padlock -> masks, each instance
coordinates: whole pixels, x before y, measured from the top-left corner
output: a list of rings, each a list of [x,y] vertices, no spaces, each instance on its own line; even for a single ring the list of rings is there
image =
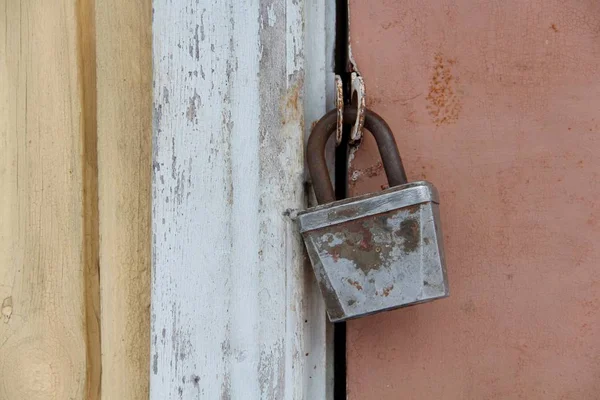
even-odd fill
[[[336,127],[336,110],[331,110],[314,127],[308,141],[307,161],[318,206],[298,214],[300,229],[325,302],[329,318],[333,323],[442,298],[449,295],[441,233],[438,191],[431,183],[424,181],[408,183],[398,150],[390,128],[380,116],[366,109],[364,127],[375,137],[390,188],[380,192],[336,201],[325,160],[325,144]],[[355,121],[357,109],[348,107],[344,112],[344,121]]]

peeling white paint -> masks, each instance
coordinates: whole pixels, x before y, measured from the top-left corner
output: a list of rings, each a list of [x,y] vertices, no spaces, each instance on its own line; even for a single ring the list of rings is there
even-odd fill
[[[268,23],[269,27],[273,27],[275,24],[277,20],[277,18],[274,9],[274,4],[271,4],[268,8],[268,14],[267,12],[268,19]]]
[[[303,247],[296,224],[285,210],[304,208],[304,127],[325,112],[326,76],[331,66],[314,67],[331,59],[324,54],[327,43],[324,16],[311,26],[311,35],[319,34],[307,54],[304,36],[305,16],[325,13],[325,1],[212,1],[154,0],[153,44],[154,48],[153,263],[151,399],[327,399],[330,391],[327,379],[326,325],[324,308],[310,268],[305,262]],[[315,50],[319,57],[310,56]]]

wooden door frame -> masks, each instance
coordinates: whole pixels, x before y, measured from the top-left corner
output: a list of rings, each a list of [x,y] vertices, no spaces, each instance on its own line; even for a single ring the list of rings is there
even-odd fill
[[[335,28],[335,4],[323,0],[263,1],[154,0],[153,14],[154,108],[152,202],[152,290],[150,398],[319,399],[332,397],[331,349],[327,339],[330,334],[323,303],[306,258],[301,238],[289,211],[306,208],[304,156],[304,139],[311,125],[333,104],[333,39]]]

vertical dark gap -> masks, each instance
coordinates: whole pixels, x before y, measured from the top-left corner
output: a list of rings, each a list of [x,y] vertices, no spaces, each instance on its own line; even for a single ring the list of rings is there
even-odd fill
[[[97,123],[97,103],[96,92],[97,82],[96,59],[96,47],[95,0],[79,0],[75,3],[77,8],[78,50],[78,61],[80,90],[82,109],[81,119],[83,127],[81,132],[83,145],[82,152],[82,176],[83,184],[82,191],[83,213],[82,219],[84,234],[83,252],[84,274],[84,301],[86,340],[86,358],[87,362],[85,396],[89,400],[99,400],[101,396],[101,380],[102,368],[101,353],[100,288],[99,253],[99,219],[98,196]]]
[[[334,58],[335,62],[334,69],[335,73],[341,77],[344,84],[344,103],[350,104],[350,95],[349,78],[350,72],[348,67],[349,63],[348,44],[349,30],[348,0],[336,0],[336,24],[335,53]],[[341,322],[334,325],[334,400],[346,400],[347,396],[346,365],[346,322]],[[336,148],[335,155],[335,191],[337,199],[342,199],[347,197],[348,191],[348,145],[350,133],[349,125],[344,125],[343,136],[341,144]]]

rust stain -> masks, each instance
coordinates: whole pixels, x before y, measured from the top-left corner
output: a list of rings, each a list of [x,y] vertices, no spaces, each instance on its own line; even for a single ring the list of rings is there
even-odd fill
[[[400,223],[400,227],[396,229],[389,225],[388,220],[390,216],[396,214],[398,210],[382,213],[377,215],[344,222],[343,229],[335,228],[323,228],[321,243],[335,263],[341,260],[352,260],[356,266],[366,275],[372,270],[378,270],[389,262],[394,246],[388,246],[382,244],[396,242],[407,254],[417,250],[422,240],[419,215],[415,215],[420,209],[419,205],[406,207],[408,217]],[[324,234],[340,234],[341,243],[333,244],[332,236]],[[345,210],[343,214],[355,215],[351,210]]]
[[[383,171],[383,167],[382,162],[377,162],[376,164],[363,170],[363,175],[364,175],[370,178],[372,177],[379,176]]]
[[[422,171],[420,175],[421,179],[427,179],[426,170],[426,166],[424,165],[421,166]]]
[[[430,79],[429,93],[426,98],[428,103],[427,108],[428,112],[436,126],[444,124],[449,124],[456,123],[462,108],[462,103],[458,94],[457,84],[458,79],[453,76],[452,71],[452,67],[456,64],[456,60],[450,59],[445,59],[443,55],[439,53],[434,56],[434,66],[432,78]]]
[[[302,87],[303,82],[299,81],[292,86],[290,88],[283,99],[284,100],[283,105],[281,108],[282,119],[281,120],[283,125],[291,121],[298,121],[300,114],[300,98]]]
[[[396,235],[404,239],[402,245],[405,253],[410,253],[416,251],[419,246],[421,240],[420,233],[420,225],[418,220],[414,218],[408,218],[401,222],[400,229],[396,231]]]
[[[333,261],[336,263],[338,262],[340,258],[340,254],[336,251],[333,251],[332,254]]]
[[[395,213],[396,210],[378,215],[345,222],[343,225],[343,233],[342,244],[331,245],[329,241],[322,243],[328,247],[328,252],[336,263],[341,259],[351,260],[362,270],[365,275],[372,270],[377,270],[390,259],[391,246],[382,246],[374,241],[374,236],[379,237],[392,234],[392,228],[388,227],[387,222],[389,215]]]
[[[328,293],[324,298],[326,305],[327,305],[328,313],[331,318],[338,319],[344,317],[345,313],[341,307],[337,298],[338,297],[333,294]]]
[[[287,108],[293,110],[296,114],[298,111],[298,104],[300,92],[300,88],[301,89],[299,85],[295,85],[291,88],[290,92],[287,97]]]
[[[352,72],[351,77],[351,92],[352,104],[358,109],[358,117],[353,126],[350,137],[351,137],[351,142],[359,142],[362,137],[362,129],[364,125],[366,102],[364,81],[362,77],[355,72]]]
[[[388,297],[391,291],[394,287],[393,283],[392,285],[383,289],[382,294],[384,297]]]
[[[415,214],[420,211],[420,205],[418,204],[416,205],[410,206],[405,208],[406,211],[408,211],[408,213],[412,215]]]
[[[380,175],[384,172],[383,165],[381,161],[380,161],[375,164],[367,168],[361,169],[350,167],[349,174],[351,177],[349,184],[351,188],[355,186],[357,181],[360,177],[364,177],[371,178],[376,177]]]
[[[349,278],[348,277],[347,281],[358,290],[361,291],[363,289],[362,285],[358,282]]]
[[[337,111],[336,126],[336,142],[337,144],[341,143],[342,139],[343,131],[343,124],[344,102],[344,89],[343,82],[340,76],[336,75],[335,78],[336,93],[336,97],[335,102]]]
[[[345,217],[350,218],[356,216],[360,211],[361,210],[357,207],[349,207],[348,209],[342,210],[332,211],[328,213],[328,219],[331,220],[337,219],[339,217]]]

